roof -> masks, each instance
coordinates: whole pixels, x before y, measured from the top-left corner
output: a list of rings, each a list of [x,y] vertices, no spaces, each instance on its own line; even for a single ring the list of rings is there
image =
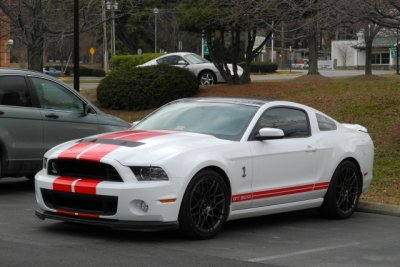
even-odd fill
[[[257,106],[259,107],[269,102],[273,101],[273,100],[261,98],[251,97],[200,97],[196,98],[186,98],[178,100],[176,101],[194,101],[203,102],[224,103],[239,104],[246,105]]]
[[[54,80],[55,81],[60,82],[59,80],[51,76],[38,71],[28,70],[24,69],[10,68],[0,68],[0,75],[24,75],[42,77],[48,79]]]
[[[374,38],[372,46],[374,48],[389,48],[395,46],[393,45],[397,43],[397,38],[394,36],[389,36],[385,37],[378,37]],[[366,48],[364,40],[363,42],[360,42],[353,47],[357,48]]]

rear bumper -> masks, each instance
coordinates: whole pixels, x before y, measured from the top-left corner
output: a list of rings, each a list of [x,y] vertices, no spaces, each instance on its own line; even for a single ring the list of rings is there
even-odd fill
[[[109,227],[113,229],[127,230],[146,231],[159,231],[163,230],[176,229],[179,227],[179,223],[177,221],[171,222],[144,221],[127,221],[110,219],[92,218],[85,218],[55,213],[54,212],[44,211],[38,208],[35,212],[35,214],[40,220],[49,219],[56,220],[75,223],[91,225]]]

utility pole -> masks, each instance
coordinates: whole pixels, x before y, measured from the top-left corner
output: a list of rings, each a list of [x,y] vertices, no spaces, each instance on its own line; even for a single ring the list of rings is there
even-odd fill
[[[104,70],[107,74],[108,70],[108,59],[107,40],[107,35],[106,10],[106,0],[102,0],[102,12],[103,30],[103,55],[104,53],[103,60]]]
[[[74,50],[74,78],[74,88],[78,93],[80,88],[79,81],[79,0],[74,0]]]

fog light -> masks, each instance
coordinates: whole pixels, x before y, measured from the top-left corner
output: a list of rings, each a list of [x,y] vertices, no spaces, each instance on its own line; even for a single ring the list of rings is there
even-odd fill
[[[137,200],[137,204],[140,209],[145,212],[147,212],[149,208],[147,203],[145,201],[139,200],[138,202]]]

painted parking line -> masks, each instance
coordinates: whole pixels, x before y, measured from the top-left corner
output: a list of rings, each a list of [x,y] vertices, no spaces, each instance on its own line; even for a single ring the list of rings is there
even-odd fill
[[[265,257],[252,258],[247,260],[247,261],[252,262],[262,262],[277,259],[285,258],[295,256],[304,255],[319,252],[331,250],[354,246],[357,246],[361,244],[360,242],[353,242],[351,243],[343,244],[334,246],[330,246],[312,249],[306,250],[297,251],[289,253],[282,254]]]

